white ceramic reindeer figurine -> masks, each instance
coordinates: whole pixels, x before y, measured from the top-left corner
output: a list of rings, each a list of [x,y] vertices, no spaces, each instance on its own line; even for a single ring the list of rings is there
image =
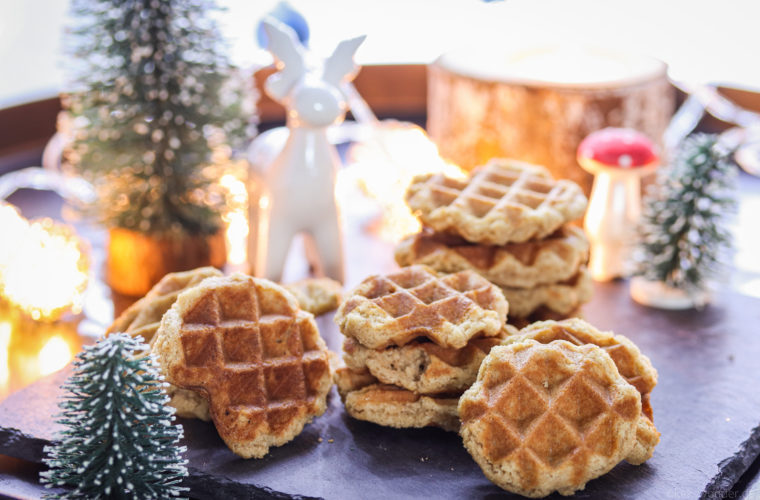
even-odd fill
[[[291,28],[270,18],[264,22],[264,28],[269,40],[268,49],[276,59],[278,72],[269,77],[266,83],[266,91],[273,99],[286,106],[289,135],[281,151],[265,169],[259,173],[258,199],[252,199],[249,257],[255,275],[280,281],[288,250],[295,234],[304,233],[317,253],[324,274],[339,281],[344,282],[342,234],[338,209],[335,200],[335,180],[339,163],[337,152],[327,138],[327,127],[340,122],[344,117],[347,107],[345,97],[340,89],[342,83],[352,81],[359,68],[353,63],[353,55],[363,40],[363,36],[341,42],[330,57],[317,67],[310,67],[307,63],[305,51]]]

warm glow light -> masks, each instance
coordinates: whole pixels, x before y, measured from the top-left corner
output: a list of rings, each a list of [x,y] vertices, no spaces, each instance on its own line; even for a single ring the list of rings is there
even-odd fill
[[[0,201],[0,231],[6,244],[0,245],[0,292],[3,296],[35,319],[54,319],[67,309],[79,314],[82,306],[82,296],[87,283],[87,261],[82,251],[82,244],[71,229],[47,219],[31,222],[22,217],[15,207]]]
[[[0,323],[0,393],[3,393],[8,384],[9,378],[9,346],[11,338],[11,333],[12,329],[10,323],[4,321]]]
[[[375,131],[376,135],[375,139],[354,145],[350,152],[352,175],[356,178],[360,189],[368,196],[374,199],[381,205],[382,217],[378,231],[380,238],[397,243],[406,235],[420,231],[420,222],[410,211],[404,200],[405,191],[415,175],[442,172],[450,177],[462,178],[467,174],[459,167],[445,161],[439,156],[437,148],[424,131],[416,125],[397,122],[384,122]]]
[[[228,209],[222,218],[227,224],[226,238],[228,251],[227,262],[232,265],[243,265],[247,260],[247,240],[249,229],[247,214],[248,195],[245,183],[231,174],[224,174],[220,180],[220,184],[227,190],[229,202]]]
[[[46,375],[59,370],[65,366],[73,357],[70,347],[61,336],[54,336],[48,341],[40,351],[38,355],[38,361],[39,371],[41,375]]]

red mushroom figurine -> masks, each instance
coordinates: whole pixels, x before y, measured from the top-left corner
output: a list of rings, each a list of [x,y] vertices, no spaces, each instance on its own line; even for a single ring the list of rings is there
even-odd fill
[[[595,176],[588,207],[584,222],[584,227],[591,243],[591,252],[589,268],[593,278],[599,281],[606,281],[628,274],[629,255],[640,214],[640,179],[657,168],[659,160],[655,146],[646,136],[634,130],[621,128],[606,128],[588,135],[578,147],[577,160],[582,167]]]

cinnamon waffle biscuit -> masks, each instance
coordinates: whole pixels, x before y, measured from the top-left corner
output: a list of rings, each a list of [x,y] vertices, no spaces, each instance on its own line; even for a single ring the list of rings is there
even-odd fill
[[[592,344],[600,347],[608,353],[622,376],[639,391],[642,401],[642,420],[649,421],[641,423],[637,432],[637,447],[634,455],[625,459],[634,464],[639,464],[651,458],[655,447],[659,442],[659,433],[653,423],[653,415],[649,397],[657,382],[657,371],[652,365],[648,357],[641,353],[637,346],[625,336],[600,331],[581,319],[574,318],[562,321],[547,321],[535,323],[521,330],[518,335],[505,339],[503,343],[507,344],[529,339],[545,344],[558,340],[568,341],[576,345]]]
[[[157,331],[164,313],[173,305],[180,293],[198,284],[206,278],[223,276],[222,272],[212,267],[203,267],[188,271],[167,274],[142,298],[133,304],[120,315],[106,331],[106,335],[117,332],[127,333],[133,336],[142,336],[146,343],[151,344],[156,331]]]
[[[432,342],[415,340],[400,347],[393,346],[380,350],[368,349],[352,338],[346,338],[343,345],[343,358],[347,366],[354,371],[367,370],[382,383],[395,385],[411,391],[427,395],[448,392],[463,391],[474,383],[481,363],[492,347],[499,344],[503,338],[501,334],[494,337],[481,337],[472,340],[462,349],[444,348]]]
[[[593,283],[589,271],[584,265],[571,279],[565,281],[526,289],[506,287],[500,287],[502,292],[509,303],[510,317],[519,318],[530,316],[533,312],[542,307],[560,314],[568,314],[590,300],[593,294]]]
[[[496,336],[504,325],[508,307],[507,302],[498,288],[473,271],[465,271],[449,275],[440,276],[426,266],[411,266],[384,276],[372,276],[366,279],[350,293],[336,313],[335,322],[345,336],[356,338],[362,345],[376,350],[391,345],[403,345],[418,337],[424,337],[443,347],[462,348],[475,336]]]
[[[429,396],[418,394],[396,386],[384,384],[371,384],[356,390],[347,392],[345,396],[345,405],[347,413],[354,418],[375,423],[380,425],[398,428],[418,428],[432,426],[455,432],[459,429],[459,420],[457,412],[459,394]]]
[[[117,332],[125,332],[134,337],[142,336],[149,348],[152,344],[164,313],[173,305],[180,293],[198,284],[208,277],[216,277],[223,276],[222,272],[212,267],[203,267],[188,271],[167,274],[142,298],[134,303],[122,313],[106,331],[106,335]],[[170,400],[168,404],[176,409],[176,415],[185,418],[196,418],[207,421],[210,419],[207,402],[196,393],[169,385],[166,390]]]
[[[439,272],[450,273],[466,270],[474,270],[492,282],[501,286],[519,288],[528,288],[570,279],[588,259],[589,244],[582,229],[566,224],[542,240],[532,240],[521,243],[510,243],[500,246],[472,244],[457,236],[435,233],[429,228],[424,228],[420,233],[412,235],[401,241],[395,249],[395,260],[401,266],[424,264]]]
[[[311,313],[317,316],[337,309],[342,299],[342,285],[337,281],[327,278],[310,278],[308,279],[282,285],[285,289],[292,293],[298,301],[301,309]]]
[[[542,345],[532,339],[507,345],[494,347],[481,365],[476,383],[462,395],[458,408],[462,423],[460,432],[465,446],[488,478],[503,489],[529,497],[542,497],[556,491],[566,496],[584,488],[588,481],[605,473],[630,454],[636,443],[636,432],[641,410],[640,396],[636,388],[626,382],[607,353],[596,345],[577,346],[563,340]]]
[[[267,280],[237,274],[228,277],[208,278],[198,285],[180,294],[172,308],[164,315],[153,347],[167,381],[181,388],[196,391],[208,400],[210,415],[221,437],[233,452],[245,458],[265,456],[271,446],[279,446],[293,439],[313,417],[324,414],[332,377],[328,352],[311,314],[300,310],[294,297],[280,286]]]
[[[566,223],[582,216],[586,207],[587,199],[578,185],[568,180],[554,180],[544,167],[511,160],[495,159],[475,170],[467,180],[452,179],[440,174],[428,174],[415,177],[407,191],[406,198],[409,207],[418,213],[422,223],[439,232],[457,234],[472,242],[493,245],[503,245],[509,242],[522,242],[546,237]]]

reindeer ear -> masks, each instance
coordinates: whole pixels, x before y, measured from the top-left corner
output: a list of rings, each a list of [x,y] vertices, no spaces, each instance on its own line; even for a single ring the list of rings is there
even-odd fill
[[[329,83],[338,86],[342,83],[352,81],[358,71],[358,66],[354,63],[353,58],[356,51],[367,36],[362,34],[362,36],[340,42],[330,57],[324,62],[323,79]]]
[[[269,16],[264,19],[263,24],[268,40],[267,50],[275,57],[275,61],[278,72],[270,76],[266,82],[266,90],[274,100],[280,100],[284,98],[299,78],[303,75],[305,70],[303,49],[294,31],[288,26]]]

